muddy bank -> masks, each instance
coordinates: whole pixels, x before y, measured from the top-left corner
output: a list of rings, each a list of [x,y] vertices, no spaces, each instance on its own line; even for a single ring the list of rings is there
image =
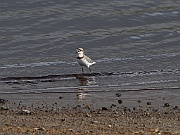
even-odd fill
[[[122,105],[120,106],[113,104],[110,106],[104,106],[96,108],[88,104],[83,104],[72,107],[59,107],[55,104],[51,106],[47,106],[45,102],[43,106],[33,106],[33,104],[30,106],[21,105],[17,106],[12,109],[8,107],[8,103],[4,103],[7,101],[1,101],[0,120],[0,130],[1,134],[20,134],[24,135],[31,134],[128,134],[145,134],[180,135],[180,108],[177,106],[173,106],[168,103],[162,104],[162,107],[156,107],[151,104],[151,102],[147,102],[146,106],[127,107]]]

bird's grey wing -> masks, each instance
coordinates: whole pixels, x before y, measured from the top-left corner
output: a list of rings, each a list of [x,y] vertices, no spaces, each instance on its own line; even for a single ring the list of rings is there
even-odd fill
[[[93,62],[89,57],[85,55],[86,56],[84,56],[86,60],[90,63],[94,63]]]

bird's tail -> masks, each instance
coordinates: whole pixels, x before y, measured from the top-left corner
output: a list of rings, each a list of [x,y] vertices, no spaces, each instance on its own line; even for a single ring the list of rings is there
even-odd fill
[[[97,63],[95,62],[93,62],[92,65]]]

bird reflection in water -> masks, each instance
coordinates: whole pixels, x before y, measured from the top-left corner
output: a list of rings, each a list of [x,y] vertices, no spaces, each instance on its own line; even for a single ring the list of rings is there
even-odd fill
[[[77,75],[76,78],[77,79],[79,80],[78,85],[81,86],[86,86],[95,85],[96,84],[95,77],[96,76],[91,76],[81,75]],[[77,90],[79,90],[77,94],[77,97],[78,101],[81,101],[87,97],[85,96],[91,95],[89,94],[88,94],[86,90],[90,90],[88,89],[90,88],[82,87]]]
[[[76,79],[80,80],[79,81],[78,85],[81,86],[88,86],[96,84],[95,77],[96,76],[90,76],[82,75],[78,75],[77,74]]]

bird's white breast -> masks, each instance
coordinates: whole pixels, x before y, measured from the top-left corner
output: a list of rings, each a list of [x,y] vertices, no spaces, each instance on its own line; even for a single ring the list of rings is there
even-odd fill
[[[93,64],[91,63],[90,63],[84,58],[80,59],[78,59],[78,63],[82,66],[90,67],[89,66]]]

